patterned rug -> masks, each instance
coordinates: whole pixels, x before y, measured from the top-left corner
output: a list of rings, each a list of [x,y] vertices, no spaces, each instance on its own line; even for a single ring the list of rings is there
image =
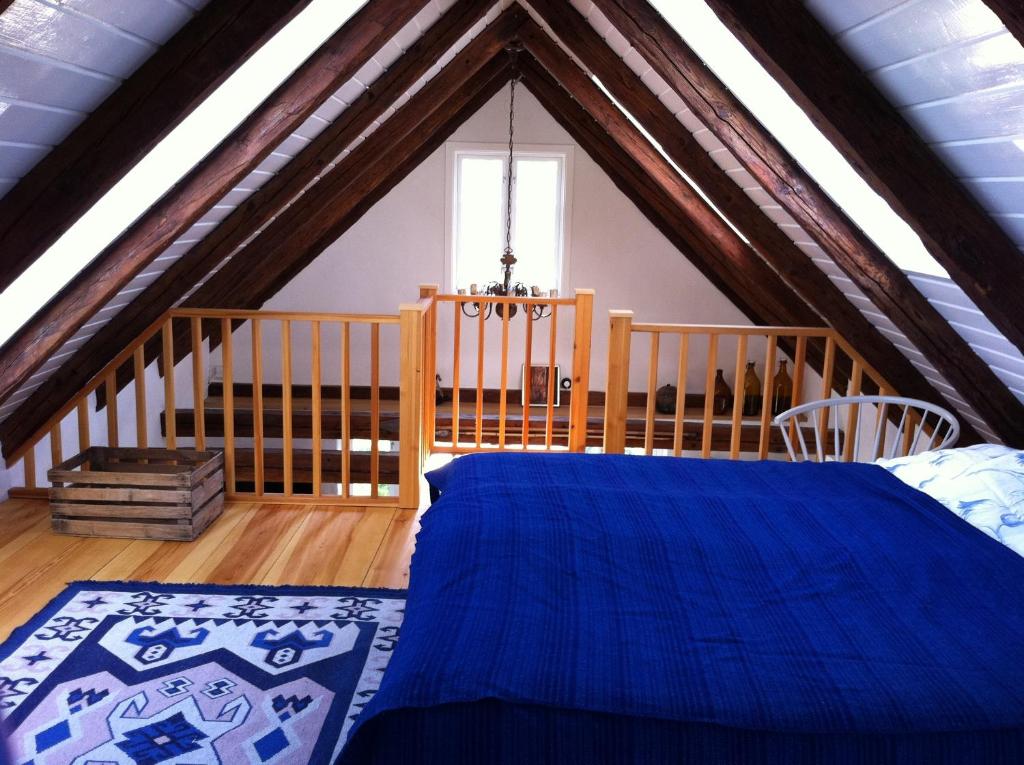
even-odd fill
[[[405,591],[342,588],[179,585],[126,582],[81,582],[72,584],[28,624],[18,630],[0,648],[0,707],[10,755],[17,765],[204,763],[330,763],[335,759],[357,714],[375,691],[398,637],[405,606]]]

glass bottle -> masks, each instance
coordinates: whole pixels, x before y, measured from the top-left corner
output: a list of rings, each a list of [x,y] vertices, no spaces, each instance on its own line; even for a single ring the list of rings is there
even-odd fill
[[[713,409],[714,414],[724,414],[729,410],[732,399],[732,391],[724,379],[723,373],[723,369],[717,369],[714,382]]]
[[[787,360],[781,360],[779,364],[779,368],[775,376],[771,398],[772,414],[777,415],[791,408],[792,402],[793,386],[792,381],[787,371]]]
[[[756,373],[754,362],[747,362],[744,378],[743,397],[743,403],[742,412],[744,416],[755,416],[760,414],[762,398],[761,393],[761,382]]]

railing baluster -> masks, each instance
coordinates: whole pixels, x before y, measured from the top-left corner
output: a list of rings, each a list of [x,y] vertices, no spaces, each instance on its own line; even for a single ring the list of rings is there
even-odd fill
[[[83,396],[79,400],[76,406],[77,412],[77,428],[78,434],[79,452],[83,452],[90,447],[91,439],[90,440],[89,404],[88,396]]]
[[[843,446],[843,462],[850,462],[855,459],[857,452],[857,445],[859,438],[859,424],[860,404],[852,404],[849,408],[847,421],[845,439]],[[862,386],[863,368],[859,360],[853,359],[851,374],[847,395],[852,396],[860,395]]]
[[[836,345],[834,336],[830,334],[826,339],[825,354],[822,371],[822,383],[821,400],[831,399],[835,359]],[[827,458],[828,431],[831,407],[825,407],[820,411],[818,428],[821,438],[825,444],[826,453],[821,459]]]
[[[104,383],[105,387],[107,430],[107,445],[111,447],[117,447],[119,443],[117,399],[116,369],[111,368],[107,375]]]
[[[165,442],[168,449],[176,448],[176,421],[175,372],[173,334],[173,319],[168,318],[164,325],[162,337],[165,397]]]
[[[379,460],[380,420],[380,381],[379,377],[380,337],[380,325],[374,322],[371,326],[371,358],[370,362],[371,384],[371,415],[370,419],[371,431],[371,442],[370,487],[371,497],[377,497],[379,492]]]
[[[655,409],[657,385],[658,364],[660,352],[660,333],[653,331],[650,335],[650,351],[645,419],[644,442],[644,450],[646,455],[651,455],[653,451],[655,424]]]
[[[498,443],[499,449],[504,449],[506,444],[507,395],[508,379],[509,328],[509,321],[510,305],[506,305],[502,318],[502,335],[500,381]]]
[[[311,412],[312,424],[311,428],[312,450],[312,494],[316,497],[321,496],[322,476],[321,451],[322,447],[321,374],[320,322],[313,320],[311,324]]]
[[[554,418],[554,395],[557,375],[556,371],[557,337],[557,326],[558,304],[552,304],[551,321],[549,337],[548,382],[547,391],[546,414],[545,447],[550,450],[553,442]],[[575,396],[576,391],[572,391]]]
[[[256,495],[263,495],[265,490],[264,473],[264,438],[263,415],[263,388],[262,325],[260,319],[254,318],[251,322],[252,360],[252,397],[254,488]]]
[[[139,448],[148,448],[147,408],[145,374],[145,344],[140,344],[133,353],[133,363],[136,417],[136,443]]]
[[[702,458],[708,459],[711,453],[714,409],[714,385],[717,360],[717,353],[718,337],[714,334],[708,334],[709,341],[707,359],[707,366],[701,453]]]
[[[228,494],[234,494],[236,490],[236,467],[234,433],[233,366],[233,346],[232,323],[230,318],[222,318],[221,323],[222,365],[222,396],[224,439],[224,458],[226,490]]]
[[[348,498],[350,494],[351,474],[351,403],[350,380],[351,369],[350,360],[350,323],[346,320],[342,325],[341,350],[341,402],[340,400],[342,433],[341,444],[341,468],[342,498]]]
[[[50,433],[51,463],[51,467],[56,467],[63,463],[62,437],[61,424],[59,421],[52,426]]]
[[[524,364],[522,378],[522,445],[524,450],[529,450],[530,411],[529,390],[529,372],[532,362],[533,326],[533,312],[527,306],[526,317]]]
[[[797,336],[796,341],[796,347],[794,357],[794,368],[792,384],[791,408],[802,403],[803,380],[805,375],[807,340],[806,336]],[[790,424],[790,439],[795,439],[796,434],[802,426],[797,422],[798,418],[794,417]]]
[[[763,460],[767,458],[770,446],[771,422],[773,403],[773,392],[775,377],[776,352],[778,339],[776,335],[767,335],[767,343],[764,378],[762,392],[758,455],[759,459]]]
[[[684,438],[687,378],[688,366],[689,334],[684,332],[679,335],[680,345],[678,359],[676,403],[675,408],[673,436],[673,455],[677,457],[681,456]]]
[[[204,368],[202,356],[202,326],[200,317],[192,317],[190,321],[191,333],[193,397],[195,428],[194,442],[196,450],[205,450],[205,403]]]
[[[572,452],[585,452],[588,434],[590,353],[592,330],[594,291],[590,289],[577,289],[575,292],[572,367],[571,371],[572,391],[570,410],[569,447]],[[560,383],[558,380],[549,380],[549,388]]]
[[[460,427],[460,406],[461,392],[460,388],[462,307],[463,303],[456,301],[452,304],[454,309],[453,332],[453,354],[451,408],[451,436],[453,449],[459,446]]]
[[[481,303],[478,324],[478,346],[477,369],[477,380],[475,410],[475,445],[479,449],[482,445],[484,366],[485,336],[485,314]]]
[[[748,338],[746,334],[740,334],[737,339],[737,347],[734,376],[734,396],[730,437],[730,459],[735,460],[739,458],[743,423],[742,418],[745,394],[744,389],[744,371],[747,352]]]
[[[23,469],[25,485],[27,489],[35,489],[37,484],[36,481],[36,465],[34,445],[23,454]]]
[[[293,420],[291,343],[290,320],[285,319],[280,322],[281,343],[282,375],[281,392],[283,449],[282,454],[283,486],[285,497],[293,494],[294,487],[293,478]]]

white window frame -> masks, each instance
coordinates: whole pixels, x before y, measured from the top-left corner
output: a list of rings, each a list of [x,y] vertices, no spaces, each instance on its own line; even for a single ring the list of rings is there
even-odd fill
[[[557,144],[515,144],[514,158],[552,158],[561,160],[562,190],[560,202],[560,228],[558,262],[555,271],[558,283],[554,285],[561,295],[565,294],[567,285],[571,284],[571,237],[573,186],[573,146]],[[448,142],[446,146],[445,193],[445,214],[446,218],[445,237],[444,282],[446,289],[453,294],[457,288],[455,281],[455,252],[458,227],[457,212],[458,185],[456,173],[458,158],[464,156],[499,157],[507,161],[508,144],[471,142]],[[494,281],[500,278],[500,252],[494,252]],[[513,281],[517,277],[513,270]]]

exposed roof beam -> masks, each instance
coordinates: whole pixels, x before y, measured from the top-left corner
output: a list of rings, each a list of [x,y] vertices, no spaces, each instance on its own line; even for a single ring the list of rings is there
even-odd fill
[[[649,3],[626,0],[594,0],[597,7],[719,140],[730,149],[743,166],[888,318],[894,323],[1002,439],[1014,445],[1024,444],[1024,408],[997,376],[912,284],[906,275],[877,248],[712,73]]]
[[[1012,240],[943,164],[916,132],[835,42],[799,0],[778,0],[769,14],[759,0],[707,0],[711,8],[875,190],[913,228],[931,255],[1007,338],[1024,351],[1024,323],[1019,306],[1024,289],[1024,259]],[[1018,21],[1023,13],[1016,2]]]
[[[308,4],[310,0],[224,0],[210,3],[144,63],[59,145],[52,150],[0,200],[0,292],[32,263],[250,55]]]
[[[686,231],[691,249],[719,273],[734,277],[734,289],[765,316],[792,317],[782,323],[820,324],[821,320],[723,220],[698,194],[586,74],[564,53],[544,30],[531,21],[522,28],[520,35],[526,48],[537,60],[583,107],[604,131],[612,135],[621,149],[659,185],[683,214],[679,216],[680,229]]]
[[[185,302],[190,306],[242,307],[272,286],[275,291],[336,239],[338,222],[373,189],[399,160],[398,146],[426,141],[470,96],[465,91],[466,79],[484,69],[506,64],[502,50],[514,36],[516,25],[505,24],[486,30],[457,55],[450,63],[343,160],[327,173],[216,273]],[[510,19],[521,19],[521,11],[516,10]]]
[[[993,10],[1011,33],[1024,45],[1024,7],[1019,0],[985,0],[986,4]]]
[[[909,360],[882,335],[809,258],[716,163],[668,109],[622,61],[578,11],[560,0],[531,0],[530,4],[579,60],[651,135],[674,162],[687,173],[715,205],[749,240],[754,249],[797,293],[788,299],[806,301],[877,369],[884,370],[888,380],[904,395],[933,400],[942,397]]]
[[[322,172],[324,168],[386,111],[429,70],[431,66],[480,20],[493,4],[493,0],[467,0],[450,9],[334,121],[260,189],[244,201],[203,240],[196,244],[77,350],[71,359],[45,381],[0,427],[0,440],[8,453],[20,447],[34,431],[43,425],[54,410],[78,391],[118,353],[134,340],[141,328],[147,327],[180,301],[200,281],[257,230],[265,225]],[[491,25],[496,30],[516,21],[506,13]],[[119,389],[133,379],[127,366],[118,379]]]
[[[389,40],[429,1],[427,0],[373,0],[354,15],[225,140],[119,238],[78,275],[0,349],[0,402],[6,400],[36,369],[143,268],[193,224],[265,158],[282,141],[299,127],[331,93],[335,92]]]

